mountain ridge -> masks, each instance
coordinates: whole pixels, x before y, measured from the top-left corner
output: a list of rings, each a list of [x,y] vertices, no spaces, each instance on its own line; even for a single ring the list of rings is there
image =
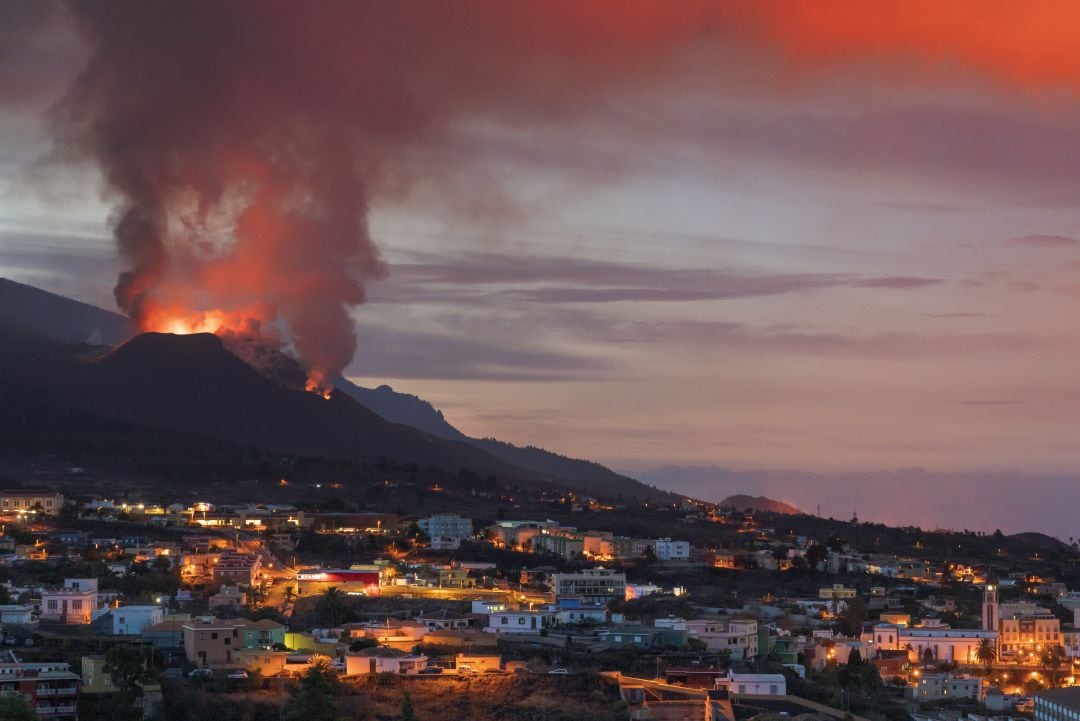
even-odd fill
[[[0,370],[11,395],[18,393],[30,415],[46,419],[70,409],[110,422],[142,424],[167,431],[210,435],[228,442],[298,454],[368,462],[385,455],[399,461],[425,464],[456,473],[463,468],[517,482],[553,484],[593,495],[675,499],[675,494],[651,487],[590,462],[569,459],[536,448],[521,448],[490,439],[470,439],[455,428],[426,400],[393,391],[388,385],[366,390],[343,379],[329,400],[288,387],[229,351],[220,338],[211,334],[176,335],[149,333],[134,335],[127,319],[99,308],[4,279],[0,291],[9,302],[0,317]],[[107,353],[93,346],[108,339],[120,339]],[[7,427],[18,430],[19,418],[6,418]],[[402,416],[404,404],[412,408]]]
[[[363,404],[387,420],[419,428],[445,440],[454,440],[464,442],[508,463],[535,472],[569,480],[587,483],[606,494],[628,496],[661,494],[668,493],[661,489],[649,488],[639,480],[617,472],[597,462],[569,457],[532,445],[520,446],[493,438],[477,438],[468,436],[453,426],[433,404],[414,395],[400,392],[385,384],[371,390],[340,377],[336,383],[337,388]]]

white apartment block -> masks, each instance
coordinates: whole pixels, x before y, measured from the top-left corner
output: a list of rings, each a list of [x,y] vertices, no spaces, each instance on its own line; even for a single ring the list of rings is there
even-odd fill
[[[654,549],[654,553],[658,560],[664,561],[689,559],[690,555],[690,544],[686,541],[673,541],[669,538],[660,538],[655,541]]]
[[[436,538],[466,540],[472,537],[473,533],[472,520],[453,514],[435,514],[428,518],[417,521],[419,528],[431,538]]]

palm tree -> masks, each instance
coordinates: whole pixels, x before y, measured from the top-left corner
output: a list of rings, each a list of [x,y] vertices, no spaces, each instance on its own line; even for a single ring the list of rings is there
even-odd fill
[[[283,592],[283,596],[285,603],[291,603],[295,599],[296,595],[296,587],[290,584],[284,587]]]
[[[349,610],[345,603],[345,595],[339,588],[331,586],[324,590],[315,607],[315,615],[320,623],[330,627],[336,627],[347,619]]]
[[[991,668],[996,658],[996,649],[993,640],[989,638],[982,638],[979,642],[975,650],[975,658],[984,665],[987,676],[991,674]]]

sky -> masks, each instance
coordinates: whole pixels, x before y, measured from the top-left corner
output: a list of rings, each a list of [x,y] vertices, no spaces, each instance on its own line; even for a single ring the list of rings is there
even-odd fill
[[[368,230],[387,272],[365,279],[366,303],[348,307],[358,344],[344,374],[362,385],[386,384],[429,400],[465,433],[536,445],[636,472],[665,464],[751,469],[795,468],[819,474],[918,466],[943,472],[1071,473],[1080,467],[1080,172],[1080,54],[1068,3],[878,3],[791,3],[780,17],[718,19],[707,33],[688,32],[656,8],[620,54],[595,53],[606,72],[586,73],[594,59],[587,45],[529,58],[529,75],[491,78],[508,86],[473,102],[439,105],[438,131],[396,140],[366,207]],[[93,158],[58,154],[52,108],[93,54],[93,45],[59,9],[33,34],[0,33],[0,275],[114,309],[113,286],[131,260],[117,254],[112,233],[122,201]],[[443,88],[484,83],[467,76],[431,71]],[[651,45],[653,27],[670,30],[659,51]],[[601,21],[615,13],[612,3],[592,2]],[[509,51],[495,43],[484,67]]]

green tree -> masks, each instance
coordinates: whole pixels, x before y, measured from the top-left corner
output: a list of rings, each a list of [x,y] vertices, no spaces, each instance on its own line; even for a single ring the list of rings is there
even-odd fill
[[[868,617],[868,612],[866,604],[860,598],[856,597],[848,600],[845,608],[836,618],[842,632],[847,636],[858,638],[862,631],[862,627]]]
[[[1056,645],[1046,647],[1040,654],[1039,659],[1040,664],[1050,675],[1050,686],[1053,687],[1057,685],[1057,677],[1062,662],[1065,656],[1063,647]]]
[[[30,705],[22,694],[16,695],[7,695],[0,697],[0,718],[4,721],[39,721],[39,717],[34,713]]]
[[[104,671],[109,674],[112,682],[123,696],[129,699],[137,697],[141,691],[139,683],[144,677],[144,658],[140,649],[129,644],[122,644],[111,647],[106,653]]]
[[[375,638],[369,637],[362,637],[349,644],[349,651],[355,653],[370,648],[376,647],[380,644]]]
[[[828,556],[828,549],[824,546],[820,544],[814,544],[807,548],[805,556],[810,569],[816,571],[820,563],[824,561]]]
[[[341,694],[340,682],[326,663],[317,663],[310,668],[293,690],[291,697],[287,704],[285,717],[286,721],[339,721],[341,717],[338,705],[338,699]]]
[[[994,641],[989,638],[982,638],[979,642],[976,648],[975,655],[977,660],[984,665],[986,673],[989,677],[991,671],[991,667],[996,659],[996,650]]]
[[[414,713],[410,694],[405,693],[402,705],[401,721],[416,721],[416,717]]]

